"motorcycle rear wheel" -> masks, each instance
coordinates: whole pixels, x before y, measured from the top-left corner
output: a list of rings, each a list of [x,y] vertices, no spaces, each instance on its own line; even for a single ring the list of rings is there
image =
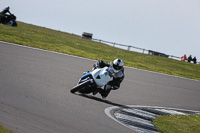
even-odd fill
[[[12,26],[15,27],[17,27],[17,23],[15,21]]]

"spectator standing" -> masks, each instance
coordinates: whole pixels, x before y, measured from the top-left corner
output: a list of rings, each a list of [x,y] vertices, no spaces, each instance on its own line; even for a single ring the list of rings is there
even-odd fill
[[[187,59],[186,53],[185,55],[181,57],[181,61],[186,61]]]
[[[190,63],[193,59],[192,60],[192,56],[191,54],[188,58],[188,62]]]
[[[195,65],[197,62],[196,56],[194,56],[193,61]]]

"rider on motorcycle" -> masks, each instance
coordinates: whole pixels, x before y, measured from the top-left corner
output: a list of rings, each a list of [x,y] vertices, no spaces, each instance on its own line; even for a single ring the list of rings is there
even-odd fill
[[[111,68],[113,74],[112,77],[113,75],[113,80],[108,83],[108,84],[104,86],[104,89],[99,88],[98,87],[94,93],[93,91],[93,95],[95,95],[99,92],[104,100],[107,97],[111,90],[115,90],[119,89],[120,85],[124,78],[124,72],[123,61],[119,59],[116,59],[112,62],[108,63],[103,61],[104,60],[98,60],[95,65],[94,63],[93,70],[97,68],[102,68],[106,66]]]
[[[0,23],[3,23],[5,20],[7,16],[11,15],[10,10],[9,12],[10,7],[6,7],[3,11],[0,12]],[[10,14],[7,14],[8,13]]]

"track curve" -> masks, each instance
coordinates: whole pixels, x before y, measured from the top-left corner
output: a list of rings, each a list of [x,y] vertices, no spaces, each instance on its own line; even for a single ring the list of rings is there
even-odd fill
[[[95,61],[75,57],[26,47],[0,42],[0,125],[3,125],[15,131],[23,133],[25,132],[34,133],[64,133],[68,132],[75,133],[86,133],[91,132],[100,133],[104,132],[115,133],[120,133],[124,132],[128,133],[132,133],[133,131],[115,122],[106,116],[104,112],[105,108],[112,106],[139,105],[156,106],[187,109],[200,111],[200,86],[200,82],[198,81],[169,76],[125,67],[125,79],[118,91],[112,91],[108,98],[108,101],[101,100],[100,95],[95,97],[91,96],[77,95],[71,94],[70,90],[76,83],[83,71],[90,70]]]

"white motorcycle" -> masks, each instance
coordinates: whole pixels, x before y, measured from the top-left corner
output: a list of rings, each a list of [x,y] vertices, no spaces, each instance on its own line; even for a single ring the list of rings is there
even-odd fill
[[[84,94],[88,94],[93,92],[97,90],[94,88],[100,88],[106,85],[107,85],[107,83],[113,80],[113,78],[114,74],[112,69],[110,68],[112,67],[105,67],[103,68],[98,68],[93,70],[93,71],[85,73],[80,79],[78,82],[78,84],[69,91],[72,93],[74,93],[78,91],[79,92]]]

